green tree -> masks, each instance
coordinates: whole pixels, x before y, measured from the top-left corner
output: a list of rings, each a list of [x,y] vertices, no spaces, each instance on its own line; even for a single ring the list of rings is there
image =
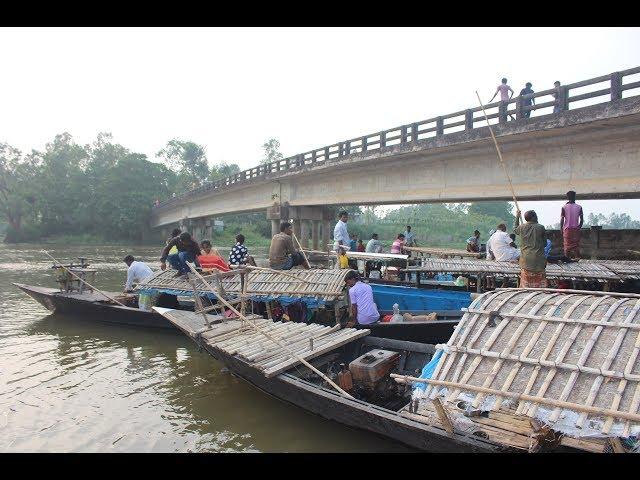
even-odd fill
[[[217,165],[213,165],[210,170],[209,179],[211,181],[213,181],[228,177],[236,173],[240,172],[240,168],[236,163],[227,164],[225,161]]]
[[[484,215],[494,217],[505,223],[508,227],[512,227],[514,222],[514,217],[513,206],[511,202],[501,201],[487,201],[483,202],[476,202],[469,205],[468,209],[468,213],[473,214]]]
[[[199,186],[210,177],[210,173],[205,148],[193,142],[174,139],[167,143],[165,147],[157,153],[157,156],[163,158],[169,167],[178,174],[178,182],[175,188],[179,191],[188,190]]]
[[[32,157],[23,158],[19,150],[5,143],[0,143],[0,213],[15,233],[20,236],[24,218],[33,211],[36,200],[34,190],[38,167],[36,158]]]
[[[280,143],[276,138],[272,138],[263,143],[264,156],[260,163],[264,164],[268,164],[283,159],[283,154],[279,151],[280,147]]]

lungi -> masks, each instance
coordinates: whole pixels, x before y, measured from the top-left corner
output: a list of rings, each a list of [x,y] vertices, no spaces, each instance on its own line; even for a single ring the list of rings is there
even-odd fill
[[[565,255],[571,258],[579,258],[580,256],[579,246],[580,242],[580,228],[568,228],[563,230],[563,243],[564,251]]]
[[[520,288],[547,288],[546,271],[537,272],[529,271],[521,268],[520,284]]]

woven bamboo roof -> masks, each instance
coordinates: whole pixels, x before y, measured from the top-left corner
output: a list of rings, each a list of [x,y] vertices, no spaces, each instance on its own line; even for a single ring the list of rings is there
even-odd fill
[[[486,260],[426,258],[422,261],[422,265],[408,268],[407,271],[431,272],[443,272],[455,274],[490,274],[515,277],[520,275],[520,267],[518,263],[512,262],[503,262]],[[599,261],[579,261],[579,262],[559,264],[548,264],[546,268],[546,278],[565,279],[578,279],[608,281],[621,281],[627,279],[627,275],[616,273],[606,264]]]
[[[515,411],[516,416],[534,417],[557,430],[574,437],[593,435],[627,437],[640,431],[640,297],[608,294],[566,294],[559,290],[507,289],[481,295],[471,304],[447,344],[437,346],[443,353],[431,378],[436,382],[426,388],[425,396],[432,399],[443,395],[445,406],[453,413],[462,398],[471,409],[487,411]]]
[[[246,294],[250,297],[280,297],[284,296],[306,298],[311,297],[324,301],[335,301],[344,295],[345,288],[344,277],[349,270],[343,269],[313,269],[309,270],[293,269],[281,272],[269,271],[251,271],[241,270],[228,272],[220,275],[209,275],[204,277],[207,285],[203,281],[192,276],[192,280],[197,292],[207,294],[211,293],[210,287],[217,291],[216,278],[220,281],[225,294],[238,295],[242,292],[242,283],[241,278],[244,274],[247,283]],[[182,277],[175,278],[175,270],[159,271],[136,288],[140,290],[151,289],[193,292],[193,286]]]
[[[406,247],[405,245],[404,250],[429,255],[441,257],[446,257],[455,256],[476,258],[480,258],[482,254],[474,252],[469,252],[465,250],[457,249],[438,248],[432,247]]]

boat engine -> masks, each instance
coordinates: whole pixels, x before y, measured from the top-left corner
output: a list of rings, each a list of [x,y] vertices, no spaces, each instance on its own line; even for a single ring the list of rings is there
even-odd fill
[[[390,373],[397,371],[400,354],[393,351],[379,349],[375,349],[353,360],[349,365],[349,369],[352,379],[354,392],[357,397],[374,404],[385,402],[389,399],[398,395],[398,384],[390,378]]]

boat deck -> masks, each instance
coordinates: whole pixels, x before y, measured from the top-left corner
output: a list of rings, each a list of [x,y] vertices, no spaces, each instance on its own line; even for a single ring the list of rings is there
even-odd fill
[[[246,322],[236,319],[227,319],[223,321],[221,316],[207,314],[211,326],[207,327],[202,315],[190,312],[153,307],[155,310],[199,343],[203,342],[215,349],[223,351],[226,355],[232,355],[260,371],[267,377],[273,377],[301,363],[277,343],[283,344],[299,357],[308,360],[319,356],[369,334],[369,329],[360,329],[329,327],[320,325],[290,322],[276,322],[253,315],[245,316],[250,321]]]

